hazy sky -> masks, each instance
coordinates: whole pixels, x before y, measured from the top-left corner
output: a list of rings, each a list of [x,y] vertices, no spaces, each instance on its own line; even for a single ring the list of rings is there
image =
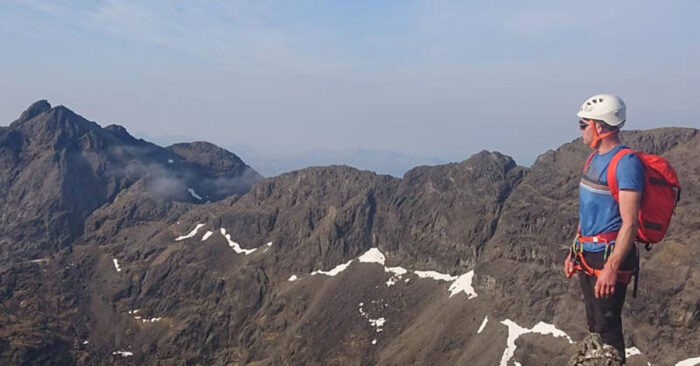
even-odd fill
[[[33,101],[46,98],[54,105],[62,104],[100,124],[119,123],[137,136],[162,141],[206,140],[223,146],[246,145],[259,152],[281,153],[315,149],[379,149],[459,161],[482,149],[497,150],[514,157],[521,164],[530,164],[536,156],[578,136],[575,112],[586,97],[599,92],[619,93],[628,104],[628,129],[668,126],[700,126],[700,92],[700,1],[395,1],[317,1],[297,0],[275,1],[0,1],[0,125],[8,125]]]

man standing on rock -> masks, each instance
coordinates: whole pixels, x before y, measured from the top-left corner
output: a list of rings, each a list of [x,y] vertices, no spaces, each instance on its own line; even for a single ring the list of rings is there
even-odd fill
[[[576,240],[564,264],[565,274],[569,277],[580,268],[579,279],[583,293],[588,327],[591,332],[599,333],[603,342],[616,348],[624,365],[625,359],[625,349],[621,314],[628,285],[638,262],[637,251],[634,241],[638,226],[638,219],[644,182],[644,171],[641,161],[633,154],[627,154],[618,161],[616,174],[619,190],[619,203],[612,197],[607,180],[607,171],[613,156],[625,146],[620,143],[619,131],[626,121],[626,106],[620,97],[607,94],[598,94],[586,100],[577,114],[583,141],[594,150],[586,163],[579,190],[579,229]]]

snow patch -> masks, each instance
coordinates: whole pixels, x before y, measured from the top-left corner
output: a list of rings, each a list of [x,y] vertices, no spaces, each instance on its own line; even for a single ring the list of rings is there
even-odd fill
[[[293,281],[297,281],[298,279],[299,278],[295,275],[291,275],[288,280],[288,281],[292,282]]]
[[[449,298],[463,291],[467,296],[468,299],[472,299],[477,297],[477,294],[475,290],[472,285],[473,275],[474,277],[474,271],[472,270],[463,275],[458,277],[449,288],[450,294]]]
[[[458,277],[454,277],[447,274],[443,274],[435,271],[414,271],[414,272],[418,277],[423,278],[430,278],[435,280],[439,280],[449,282],[455,281]]]
[[[477,334],[480,334],[484,329],[488,322],[488,316],[485,316],[485,317],[480,326],[477,332]]]
[[[341,264],[329,271],[325,271],[319,270],[311,272],[312,277],[313,275],[320,274],[330,276],[335,276],[345,270],[353,261],[354,260],[351,260],[343,264]]]
[[[136,314],[141,310],[139,309],[133,309],[135,310],[130,310],[126,313],[131,314]]]
[[[369,319],[369,321],[370,325],[376,328],[377,328],[377,332],[381,332],[381,327],[386,323],[386,319],[383,317],[379,317],[381,318],[373,319]]]
[[[174,163],[174,160],[172,159],[168,159],[168,163],[170,164]]]
[[[384,265],[386,259],[383,253],[377,248],[371,248],[361,256],[358,259],[359,262],[364,263],[375,263],[379,264]]]
[[[386,267],[384,268],[385,272],[392,273],[393,275],[386,283],[387,287],[393,286],[395,284],[400,280],[402,279],[403,275],[407,274],[408,272],[407,270],[401,267]]]
[[[140,319],[145,323],[151,323],[158,322],[163,318],[159,317],[153,317],[155,318],[145,319]]]
[[[675,366],[690,366],[699,365],[700,363],[700,357],[694,357],[696,358],[691,358],[684,360],[678,362]]]
[[[196,193],[193,188],[188,188],[188,192],[195,198],[199,200],[203,200],[203,198]]]
[[[400,276],[404,275],[409,272],[405,269],[401,267],[386,267],[385,270],[385,272],[389,272]]]
[[[205,224],[200,224],[197,224],[195,228],[189,233],[187,235],[181,236],[175,239],[175,241],[179,241],[191,238],[195,236],[199,230],[201,228],[205,226]]]
[[[113,259],[113,263],[117,272],[121,272],[121,268],[119,264],[117,259],[115,259],[117,258]]]
[[[373,339],[371,343],[372,345],[376,345],[377,341],[376,339]]]
[[[133,356],[133,353],[128,351],[116,351],[111,353],[114,355],[119,355],[123,357],[128,357]]]
[[[248,255],[256,251],[257,249],[258,248],[250,249],[244,249],[237,243],[231,240],[230,234],[227,234],[225,229],[221,228],[220,230],[221,234],[225,237],[227,241],[229,246],[238,254],[243,254]]]
[[[201,240],[202,241],[206,241],[213,233],[212,231],[207,231],[203,236]]]
[[[567,339],[570,344],[574,344],[572,340],[567,334],[550,324],[542,322],[537,323],[533,328],[529,329],[520,326],[509,319],[507,319],[500,322],[508,327],[508,332],[507,345],[500,362],[499,366],[507,366],[508,362],[514,355],[516,348],[515,340],[521,335],[529,333],[533,333],[545,335],[551,335],[555,337],[563,337]]]
[[[367,319],[368,321],[371,326],[376,328],[376,332],[378,333],[383,331],[382,327],[386,324],[386,318],[382,317],[376,319],[372,319],[368,317],[370,316],[363,310],[364,302],[363,304],[362,302],[358,304],[359,308],[358,310],[360,314],[363,318]],[[372,301],[372,303],[377,303],[380,301]]]
[[[433,271],[419,271],[417,270],[412,272],[420,278],[428,278],[440,281],[453,282],[449,288],[450,297],[462,292],[466,294],[468,299],[472,299],[478,296],[472,284],[474,276],[474,270],[470,271],[460,276],[453,276]],[[401,267],[385,267],[386,257],[378,248],[371,248],[357,258],[360,263],[375,263],[384,266],[384,271],[393,274],[385,283],[388,288],[394,285],[404,278],[402,277],[410,272],[406,269]],[[334,276],[347,268],[352,261],[340,265],[330,271],[324,271],[318,270],[310,273],[311,275],[322,274]],[[406,278],[404,282],[408,283],[410,279]]]
[[[638,348],[634,347],[630,347],[632,348],[627,348],[625,349],[625,353],[626,357],[630,357],[636,355],[641,355],[641,352]]]
[[[81,344],[86,345],[90,343],[88,342],[90,341],[86,340]]]

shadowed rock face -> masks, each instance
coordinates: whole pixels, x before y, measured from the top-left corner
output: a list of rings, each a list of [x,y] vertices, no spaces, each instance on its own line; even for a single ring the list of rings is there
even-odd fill
[[[16,182],[30,168],[62,177],[59,164],[30,165],[27,154],[52,156],[82,140],[78,153],[93,178],[78,180],[87,198],[75,220],[80,228],[58,248],[35,255],[44,232],[25,230],[27,223],[4,234],[0,250],[13,260],[0,263],[0,364],[57,364],[364,365],[496,365],[509,359],[511,328],[504,320],[511,319],[524,329],[533,329],[538,321],[552,323],[578,341],[586,334],[578,283],[564,279],[559,268],[576,226],[578,178],[588,150],[578,140],[542,155],[530,169],[518,167],[510,157],[485,150],[460,163],[413,169],[400,179],[342,166],[309,168],[262,180],[232,154],[207,143],[179,144],[163,149],[132,137],[120,126],[100,127],[87,121],[72,127],[76,114],[38,106],[0,133],[1,189],[20,189]],[[624,313],[628,344],[643,351],[628,362],[670,364],[697,355],[698,276],[692,265],[699,260],[691,245],[700,235],[700,205],[696,192],[700,187],[699,138],[695,129],[662,129],[624,133],[623,138],[631,147],[665,155],[677,169],[685,190],[667,241],[643,256],[643,278],[638,299],[630,299]],[[538,334],[516,336],[508,365],[562,365],[575,350],[564,338]],[[34,214],[53,221],[74,197],[26,179],[25,196],[44,194],[46,202],[60,202]],[[456,278],[473,270],[476,298],[450,292]],[[198,182],[247,176],[256,182],[250,189],[238,190],[236,185],[193,185]],[[8,201],[7,193],[0,197],[13,206],[3,220],[28,212],[29,200]],[[357,259],[371,248],[378,248],[386,256],[384,265]],[[441,272],[442,281],[418,276],[416,270]],[[218,199],[204,205],[185,189]],[[45,117],[58,127],[25,126]],[[150,174],[159,169],[170,172],[178,168],[189,173]],[[385,268],[402,266],[407,272],[401,275],[389,271]],[[95,174],[94,166],[114,172],[110,175]],[[52,113],[63,113],[65,117],[46,117]]]
[[[191,154],[183,157],[172,151],[133,137],[121,126],[112,125],[104,128],[79,116],[63,106],[53,108],[44,100],[31,105],[9,128],[0,130],[0,202],[3,208],[0,218],[0,259],[5,260],[18,255],[31,257],[49,254],[69,245],[83,232],[83,224],[89,214],[99,207],[113,200],[117,194],[146,176],[151,184],[147,188],[153,196],[171,201],[205,202],[218,200],[231,194],[244,192],[261,177],[234,155],[212,146],[197,153],[203,163],[187,161]],[[196,199],[186,188],[192,188],[194,192],[201,187],[202,199]],[[187,152],[188,148],[185,143],[178,151]],[[228,173],[221,173],[221,167],[228,168]],[[217,156],[207,160],[207,153]]]

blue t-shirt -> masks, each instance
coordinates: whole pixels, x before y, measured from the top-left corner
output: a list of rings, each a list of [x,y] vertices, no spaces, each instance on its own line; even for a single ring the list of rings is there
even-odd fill
[[[619,145],[604,154],[595,153],[587,170],[582,177],[579,190],[579,215],[580,231],[583,236],[593,236],[598,234],[617,231],[621,228],[622,222],[618,204],[614,199],[607,185],[607,174],[608,166],[615,154],[627,146]],[[616,173],[619,190],[629,190],[642,192],[644,183],[644,172],[642,164],[638,157],[633,154],[627,154],[619,160]],[[594,252],[603,251],[605,247],[603,243],[583,242],[583,251]]]

